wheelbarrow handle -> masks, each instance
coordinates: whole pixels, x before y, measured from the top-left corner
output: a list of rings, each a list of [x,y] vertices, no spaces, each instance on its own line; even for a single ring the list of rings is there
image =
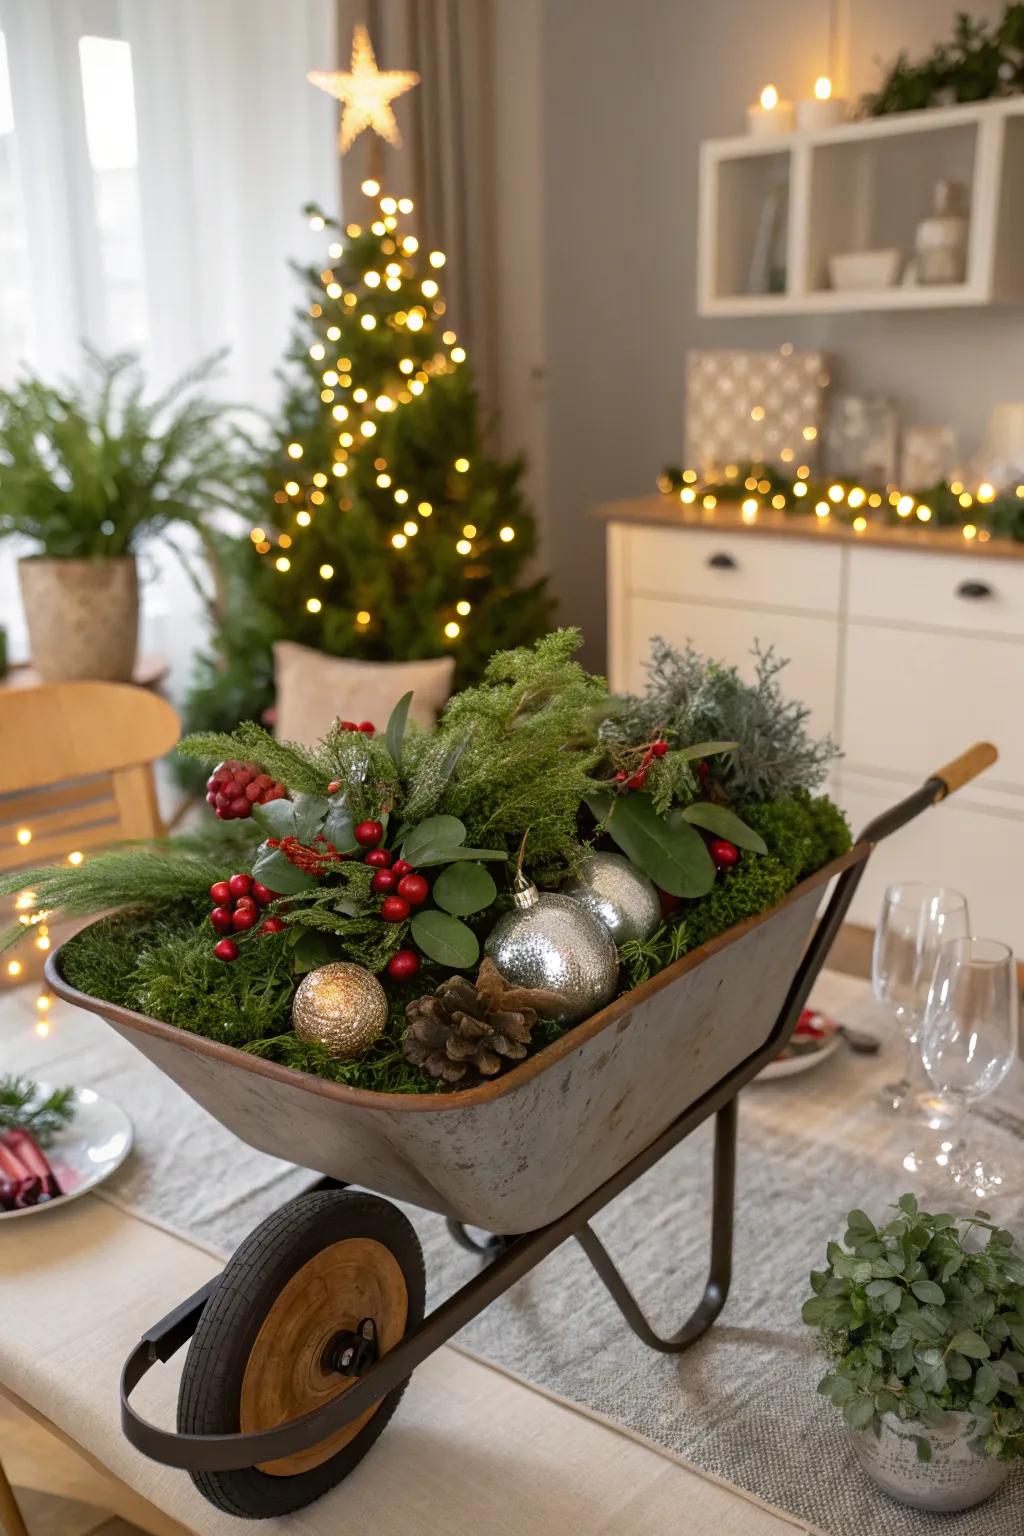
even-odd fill
[[[997,748],[989,742],[977,742],[954,760],[936,771],[931,777],[939,782],[940,788],[934,797],[937,802],[963,787],[996,762],[998,758]]]

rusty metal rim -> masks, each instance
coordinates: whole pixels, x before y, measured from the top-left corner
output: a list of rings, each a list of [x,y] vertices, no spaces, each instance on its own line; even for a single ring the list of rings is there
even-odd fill
[[[533,1056],[492,1082],[450,1093],[398,1094],[353,1088],[263,1058],[78,991],[64,980],[58,968],[59,947],[48,956],[44,973],[49,987],[62,999],[117,1024],[280,1083],[290,1083],[326,1099],[359,1107],[417,1112],[464,1109],[492,1102],[517,1089],[626,1015],[637,1005],[766,921],[816,887],[868,857],[872,844],[864,840],[799,883],[776,905],[728,929],[624,994]]]

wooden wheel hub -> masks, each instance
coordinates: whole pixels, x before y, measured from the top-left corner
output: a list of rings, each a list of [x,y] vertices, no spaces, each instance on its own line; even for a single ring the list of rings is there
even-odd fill
[[[364,1318],[374,1319],[381,1355],[397,1345],[405,1333],[409,1298],[401,1267],[387,1246],[369,1238],[352,1238],[327,1246],[295,1273],[281,1291],[261,1324],[245,1369],[240,1404],[240,1429],[247,1433],[272,1428],[308,1413],[347,1391],[356,1378],[343,1376],[330,1367],[331,1346],[340,1331],[355,1331]],[[273,1476],[288,1477],[313,1469],[343,1449],[361,1430],[380,1406],[379,1401],[335,1434],[305,1452],[260,1465],[259,1470]]]

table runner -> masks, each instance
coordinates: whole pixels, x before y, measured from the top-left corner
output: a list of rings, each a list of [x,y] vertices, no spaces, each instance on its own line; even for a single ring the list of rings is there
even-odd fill
[[[873,1088],[892,1074],[898,1050],[877,1059],[852,1057],[844,1051],[806,1076],[750,1088],[741,1099],[735,1274],[729,1304],[711,1333],[683,1357],[656,1356],[632,1336],[575,1243],[568,1243],[458,1335],[456,1346],[654,1442],[699,1470],[742,1489],[831,1536],[880,1530],[908,1536],[1006,1536],[1019,1530],[1020,1473],[993,1501],[964,1515],[933,1517],[905,1509],[879,1495],[856,1467],[837,1416],[813,1390],[823,1367],[798,1316],[809,1268],[820,1263],[827,1236],[841,1235],[846,1208],[856,1203],[873,1211],[918,1180],[900,1167],[899,1134],[870,1104]],[[67,1012],[46,1042],[25,1031],[15,1040],[13,1066],[59,1080],[69,1076],[118,1096],[137,1120],[139,1153],[106,1188],[112,1200],[225,1253],[264,1215],[310,1181],[311,1176],[244,1148],[100,1023]],[[703,1284],[709,1214],[710,1127],[705,1127],[603,1212],[595,1223],[658,1329],[669,1332],[696,1301]],[[475,1272],[477,1261],[452,1245],[441,1218],[406,1207],[424,1245],[431,1305]],[[885,1028],[862,983],[825,975],[815,995],[816,1004],[864,1027]],[[1020,1094],[1016,1088],[993,1104],[977,1133],[984,1144],[1019,1162]],[[1014,1226],[1024,1203],[1019,1188],[1000,1199],[1000,1219]]]

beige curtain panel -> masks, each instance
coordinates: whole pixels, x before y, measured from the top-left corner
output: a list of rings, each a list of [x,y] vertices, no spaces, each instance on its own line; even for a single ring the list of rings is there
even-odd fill
[[[416,233],[424,245],[446,252],[443,287],[452,326],[467,342],[484,405],[492,410],[497,406],[493,348],[495,306],[494,271],[492,72],[493,62],[489,0],[338,0],[339,68],[348,67],[353,29],[358,21],[367,25],[380,69],[412,69],[420,75],[421,84],[392,103],[404,143],[396,150],[366,130],[341,162],[342,206],[348,219],[365,204],[359,186],[368,174],[378,175],[389,192],[414,198]]]

